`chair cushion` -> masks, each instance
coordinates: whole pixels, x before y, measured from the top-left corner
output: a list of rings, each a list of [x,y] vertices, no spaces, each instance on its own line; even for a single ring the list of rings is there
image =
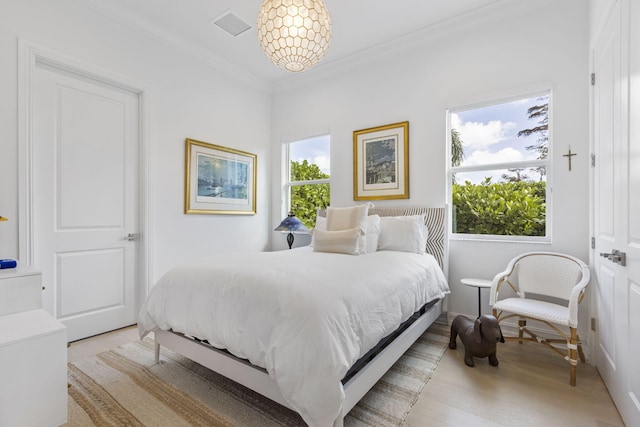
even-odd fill
[[[517,314],[528,317],[566,326],[570,326],[569,319],[569,311],[568,307],[543,301],[519,298],[508,298],[499,301],[494,304],[492,308],[501,311]]]

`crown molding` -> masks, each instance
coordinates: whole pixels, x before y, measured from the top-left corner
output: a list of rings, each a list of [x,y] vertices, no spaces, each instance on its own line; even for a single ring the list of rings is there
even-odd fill
[[[290,75],[273,83],[273,92],[287,91],[308,84],[312,81],[330,77],[366,63],[374,63],[399,54],[405,53],[447,36],[464,31],[477,29],[495,21],[503,21],[507,18],[521,14],[528,10],[538,9],[563,0],[540,0],[533,2],[529,2],[514,0],[497,0],[490,4],[442,21],[407,34],[328,62],[322,62],[308,72]]]
[[[71,0],[101,16],[116,22],[159,43],[185,53],[206,65],[242,83],[264,92],[270,93],[273,85],[267,80],[258,77],[201,47],[175,34],[165,30],[158,24],[136,17],[112,3],[99,0]]]
[[[162,28],[159,24],[134,16],[113,3],[99,0],[71,0],[96,13],[158,42],[188,55],[235,80],[267,93],[271,93],[297,87],[303,84],[345,72],[356,65],[373,62],[406,52],[448,35],[484,26],[489,23],[520,14],[528,10],[537,9],[561,0],[539,0],[532,3],[518,0],[496,0],[491,4],[483,6],[410,33],[348,55],[328,61],[326,59],[311,70],[304,73],[287,74],[273,81],[257,76],[202,47]]]

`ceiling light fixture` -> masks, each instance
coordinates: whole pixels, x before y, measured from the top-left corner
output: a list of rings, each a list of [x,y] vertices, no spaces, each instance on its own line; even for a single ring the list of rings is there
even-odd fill
[[[316,65],[325,55],[331,42],[331,18],[323,0],[264,0],[258,14],[257,31],[259,42],[264,52],[271,61],[278,66],[292,72],[301,72],[309,69]]]

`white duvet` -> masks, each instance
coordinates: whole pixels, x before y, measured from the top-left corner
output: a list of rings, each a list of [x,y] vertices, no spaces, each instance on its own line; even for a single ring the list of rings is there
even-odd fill
[[[341,381],[352,364],[427,302],[444,296],[450,292],[444,275],[432,255],[382,251],[359,256],[314,252],[309,247],[285,251],[222,255],[176,267],[163,276],[152,290],[140,313],[138,324],[141,337],[156,329],[169,329],[210,341],[213,346],[226,349],[238,357],[248,359],[252,364],[265,368],[278,384],[285,399],[311,426],[331,426],[341,412],[344,393]]]

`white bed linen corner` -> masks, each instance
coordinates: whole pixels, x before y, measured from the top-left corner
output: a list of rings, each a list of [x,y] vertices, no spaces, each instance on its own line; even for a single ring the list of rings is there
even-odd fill
[[[310,426],[330,426],[340,416],[344,393],[341,381],[352,364],[427,302],[444,297],[449,291],[446,278],[432,255],[389,251],[380,251],[360,256],[315,252],[309,246],[288,251],[268,252],[217,256],[174,268],[162,277],[152,290],[140,313],[138,324],[141,337],[156,329],[169,330],[204,339],[217,348],[225,348],[233,354],[267,370],[277,383],[284,398]]]

